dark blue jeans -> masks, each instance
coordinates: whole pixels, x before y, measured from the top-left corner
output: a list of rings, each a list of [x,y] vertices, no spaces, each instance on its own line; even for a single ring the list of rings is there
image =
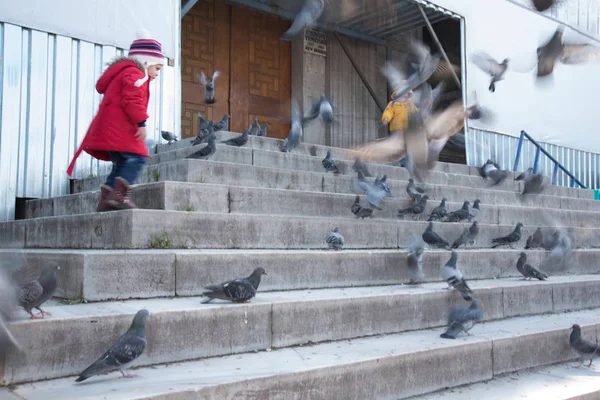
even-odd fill
[[[131,153],[119,152],[109,152],[110,158],[113,164],[111,173],[109,174],[105,183],[109,187],[114,188],[114,184],[115,178],[120,177],[126,180],[130,185],[134,184],[146,162],[146,157]]]

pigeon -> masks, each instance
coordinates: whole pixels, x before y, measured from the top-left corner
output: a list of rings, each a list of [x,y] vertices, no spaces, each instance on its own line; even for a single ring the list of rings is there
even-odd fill
[[[460,270],[456,267],[457,255],[456,251],[452,251],[451,256],[449,260],[445,265],[441,267],[440,271],[440,275],[442,279],[448,283],[448,288],[452,287],[457,290],[466,301],[472,301],[472,291],[469,287]]]
[[[216,141],[215,143],[216,136],[213,134],[209,136],[207,145],[195,152],[186,157],[188,159],[207,159],[216,152]]]
[[[281,37],[282,40],[290,41],[297,35],[304,31],[306,28],[310,28],[315,26],[318,19],[321,15],[324,9],[324,0],[306,0],[305,4],[295,18],[291,26]]]
[[[429,217],[428,221],[432,221],[435,219],[440,220],[444,218],[448,213],[448,209],[446,204],[447,200],[444,196],[440,204],[440,205],[433,209]]]
[[[545,188],[543,175],[539,174],[533,174],[529,176],[524,180],[524,188],[522,194],[523,196],[527,194],[538,194],[542,193]]]
[[[410,178],[407,186],[406,191],[409,197],[418,202],[421,198],[423,193],[424,193],[424,189],[417,187],[414,183],[414,179]]]
[[[133,378],[135,375],[124,372],[138,357],[142,355],[146,348],[147,343],[146,336],[146,322],[150,314],[145,308],[137,312],[129,329],[123,335],[119,337],[103,355],[79,375],[75,382],[81,382],[93,376],[102,374],[108,372],[119,370],[124,378]]]
[[[263,123],[263,124],[256,135],[256,136],[261,137],[266,137],[267,135],[267,129],[268,125],[267,123]]]
[[[365,208],[360,205],[360,197],[357,195],[353,204],[351,208],[352,213],[358,218],[363,218],[361,219],[368,218],[366,217],[372,218],[373,210],[369,208]]]
[[[428,226],[422,235],[423,240],[430,246],[445,249],[449,249],[449,243],[444,240],[436,233],[433,230],[433,222],[429,222]]]
[[[353,170],[358,173],[359,169],[362,172],[365,177],[372,177],[372,175],[369,171],[366,164],[362,162],[358,159],[356,159],[352,167]]]
[[[564,64],[577,64],[600,59],[600,47],[589,44],[567,44],[563,43],[564,26],[559,25],[552,37],[546,44],[537,49],[538,62],[537,77],[544,77],[553,73],[554,67],[557,60]]]
[[[499,166],[495,163],[488,159],[486,163],[482,166],[480,170],[480,174],[485,178],[490,178],[494,181],[494,185],[497,185],[503,182],[508,176],[508,172],[501,170]]]
[[[214,86],[215,80],[219,75],[219,72],[217,71],[214,72],[209,83],[206,76],[203,71],[201,71],[200,80],[201,84],[205,87],[205,100],[207,104],[215,104],[215,90]]]
[[[542,235],[540,240],[539,243],[541,243],[541,247],[546,250],[549,251],[553,250],[556,246],[558,246],[561,240],[562,236],[562,235],[559,230],[555,230],[552,234],[548,235]]]
[[[417,215],[421,214],[425,211],[426,207],[427,201],[430,197],[428,195],[424,195],[418,202],[407,208],[406,209],[398,210],[398,217],[402,217],[406,215],[407,214],[412,214]]]
[[[166,131],[161,131],[161,135],[164,140],[168,141],[168,144],[170,144],[174,141],[178,141],[178,139],[172,132]]]
[[[200,112],[197,113],[199,124],[199,130],[200,132],[203,130],[207,129],[209,124],[209,121],[204,118]]]
[[[255,296],[262,276],[267,274],[264,268],[258,266],[249,277],[229,281],[216,285],[207,286],[205,287],[208,291],[203,293],[203,296],[208,298],[201,303],[205,304],[215,299],[227,300],[238,303],[246,303]]]
[[[386,196],[385,190],[377,186],[368,183],[365,179],[361,172],[359,170],[358,175],[357,185],[367,196],[367,202],[373,207],[381,211],[380,203],[382,198]]]
[[[326,171],[327,172],[332,172],[335,174],[340,174],[340,172],[337,166],[335,161],[332,158],[331,150],[330,152],[328,149],[326,156],[322,161],[322,164]]]
[[[333,231],[334,232],[329,233],[327,238],[326,241],[327,242],[330,249],[339,250],[343,249],[345,242],[344,237],[340,234],[340,230],[337,226]]]
[[[477,52],[471,56],[471,61],[479,68],[486,73],[491,76],[492,79],[489,88],[489,92],[495,92],[495,83],[500,81],[504,79],[504,76],[508,68],[509,59],[505,59],[500,63],[499,63],[485,52]]]
[[[525,180],[531,176],[533,172],[533,168],[531,167],[529,168],[515,178],[515,181],[518,181]]]
[[[538,227],[538,228],[534,233],[533,235],[529,236],[526,242],[525,250],[526,249],[535,249],[540,248],[543,244],[544,237],[540,227]]]
[[[409,250],[407,256],[407,261],[409,281],[409,285],[419,284],[424,281],[423,266],[423,253],[424,249],[423,242],[417,237],[413,237],[409,245]]]
[[[250,127],[250,130],[249,135],[254,136],[258,136],[261,128],[259,122],[258,117],[255,117],[254,121],[253,122]]]
[[[206,140],[212,135],[214,134],[214,126],[213,121],[211,121],[206,123],[206,127],[201,129],[199,134],[191,143],[192,147],[193,146],[203,143]],[[199,113],[199,118],[203,118],[200,115]]]
[[[459,238],[453,243],[452,248],[457,248],[461,245],[465,245],[466,248],[468,244],[474,244],[479,231],[478,224],[476,220],[469,228],[465,228],[463,232]]]
[[[42,319],[46,315],[51,315],[50,313],[40,308],[41,305],[52,298],[57,286],[57,278],[56,271],[60,270],[60,266],[54,262],[47,262],[44,266],[39,277],[22,285],[20,285],[17,291],[18,292],[19,304],[26,312],[30,314],[30,319],[38,319],[40,318],[32,313],[32,309],[34,308],[40,311]]]
[[[532,0],[533,5],[535,9],[539,12],[541,12],[545,11],[553,6],[555,2],[555,0]]]
[[[518,271],[523,275],[524,279],[528,279],[535,278],[539,280],[543,280],[547,279],[547,276],[536,269],[530,265],[526,263],[527,259],[527,256],[525,252],[521,252],[516,266]]]
[[[385,174],[380,178],[379,179],[379,175],[375,178],[374,185],[375,186],[385,191],[386,195],[386,197],[393,197],[391,190],[391,189],[387,183],[387,174]]]
[[[474,202],[473,206],[472,206],[469,211],[470,218],[469,219],[469,223],[471,220],[471,218],[476,218],[480,210],[480,200],[478,199],[477,198]]]
[[[297,103],[294,102],[292,109],[292,115],[291,128],[287,138],[283,141],[281,149],[284,152],[289,152],[295,148],[300,144],[302,137],[303,131],[300,114]],[[257,120],[254,121],[257,122]]]
[[[523,225],[520,221],[516,226],[513,232],[506,236],[502,237],[494,238],[492,241],[492,248],[494,248],[505,245],[509,245],[512,249],[512,244],[520,241],[521,237],[521,229]]]
[[[580,362],[577,368],[580,368],[585,360],[589,360],[589,364],[586,366],[591,367],[594,358],[600,354],[600,346],[581,338],[581,327],[577,324],[572,325],[572,331],[570,335],[569,341],[570,345],[580,356]]]
[[[545,270],[564,270],[568,269],[570,260],[571,260],[573,247],[572,245],[572,241],[570,237],[560,232],[558,232],[557,244],[551,251],[547,258],[543,263]]]
[[[223,131],[227,131],[229,126],[229,122],[230,116],[229,114],[225,114],[221,120],[220,122],[215,125],[214,126],[214,132]]]
[[[465,201],[461,209],[452,212],[448,214],[445,221],[443,222],[460,222],[464,220],[470,220],[472,218],[470,212],[470,205],[469,201]]]
[[[469,335],[468,331],[478,322],[483,321],[483,312],[481,308],[480,299],[474,298],[469,308],[458,306],[454,306],[450,310],[446,332],[440,335],[441,338],[454,339],[462,332]]]
[[[249,138],[249,129],[246,129],[241,135],[222,142],[223,143],[230,146],[234,146],[239,147],[243,146],[248,142]]]
[[[333,121],[333,108],[329,100],[322,94],[318,100],[314,101],[308,114],[304,116],[302,121],[303,125],[320,117],[325,124],[331,124]]]

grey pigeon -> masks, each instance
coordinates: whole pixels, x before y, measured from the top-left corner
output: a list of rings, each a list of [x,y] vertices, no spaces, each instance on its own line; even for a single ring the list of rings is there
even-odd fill
[[[589,364],[586,366],[591,367],[594,358],[600,355],[600,346],[584,339],[581,336],[581,327],[577,324],[572,325],[572,331],[570,335],[569,342],[571,347],[579,354],[580,358],[580,362],[577,368],[580,368],[585,360],[589,360]]]
[[[463,232],[459,238],[453,243],[452,248],[457,248],[461,246],[459,245],[464,245],[465,247],[469,244],[474,244],[479,231],[478,227],[478,223],[476,220],[469,228],[465,228]]]
[[[112,371],[119,370],[124,378],[132,378],[136,375],[126,373],[125,370],[145,351],[147,343],[146,336],[146,322],[150,314],[145,308],[137,312],[129,329],[113,343],[109,349],[97,360],[80,374],[75,382],[81,382],[93,376]]]
[[[207,129],[209,124],[209,121],[204,118],[200,112],[197,113],[199,124],[199,130],[200,132],[203,130]]]
[[[423,193],[424,193],[424,189],[421,188],[416,186],[413,179],[411,178],[410,178],[407,186],[406,191],[410,198],[418,202],[421,198]]]
[[[539,174],[532,174],[524,180],[524,187],[522,195],[531,194],[538,194],[542,193],[545,188],[543,175]]]
[[[266,137],[267,135],[267,131],[268,125],[267,123],[263,123],[261,127],[256,135],[256,136],[261,137]]]
[[[249,138],[249,129],[246,129],[241,135],[222,142],[223,143],[230,146],[234,146],[239,147],[243,146],[248,142]]]
[[[424,195],[418,202],[407,208],[406,209],[398,210],[398,217],[402,217],[408,214],[412,214],[417,215],[421,214],[425,211],[426,207],[427,201],[430,197],[428,195]]]
[[[385,191],[386,195],[386,197],[393,197],[391,190],[391,189],[387,183],[387,174],[384,174],[380,179],[379,175],[375,178],[374,185],[375,186]]]
[[[533,235],[529,236],[526,242],[525,250],[526,249],[536,249],[542,247],[544,238],[544,236],[541,230],[542,229],[538,227],[538,228],[534,233]]]
[[[530,265],[526,263],[527,261],[527,256],[525,252],[521,252],[516,266],[518,271],[523,275],[524,279],[529,279],[534,278],[539,280],[543,280],[547,279],[547,276],[536,269]]]
[[[430,246],[445,249],[449,249],[449,244],[443,239],[435,232],[433,230],[433,222],[429,222],[428,226],[422,235],[423,240]]]
[[[545,11],[553,6],[555,2],[555,0],[532,0],[532,3],[534,7],[538,12],[542,12]]]
[[[362,207],[360,204],[360,198],[357,194],[355,201],[351,207],[351,210],[354,215],[358,218],[363,218],[361,219],[368,218],[366,217],[372,218],[373,210],[369,208]]]
[[[172,132],[166,131],[161,131],[161,135],[164,140],[168,141],[168,144],[170,144],[174,141],[178,141],[178,139]]]
[[[509,245],[512,249],[512,244],[520,241],[521,237],[521,229],[523,225],[520,221],[516,226],[513,232],[506,236],[502,237],[494,238],[492,241],[492,248],[494,248],[505,245]]]
[[[359,169],[365,177],[372,177],[372,175],[369,171],[366,164],[362,162],[358,159],[356,159],[352,167],[353,170],[358,173]]]
[[[303,121],[302,120],[303,125],[318,118],[319,118],[326,124],[331,124],[333,121],[333,107],[327,98],[322,94],[318,100],[314,101],[308,114],[304,116]]]
[[[476,218],[480,210],[480,200],[478,199],[477,198],[474,202],[473,206],[470,208],[469,213],[470,217],[469,220],[470,222],[472,218]]]
[[[508,172],[500,169],[498,165],[490,160],[486,160],[488,161],[482,166],[480,173],[485,178],[489,178],[493,180],[495,186],[501,183],[508,177]]]
[[[26,312],[30,314],[30,319],[38,319],[40,318],[32,313],[32,309],[34,308],[40,311],[42,319],[46,315],[51,315],[50,313],[41,309],[40,306],[47,301],[52,298],[57,286],[57,278],[56,271],[60,270],[60,266],[54,262],[47,262],[44,266],[39,277],[20,286],[18,290],[19,300],[19,304]]]
[[[460,270],[456,267],[457,257],[457,253],[454,251],[452,251],[451,257],[445,265],[441,267],[440,272],[441,279],[447,282],[448,288],[452,287],[457,290],[466,301],[472,301],[472,291],[469,287]]]
[[[300,114],[297,103],[294,102],[292,109],[292,113],[291,128],[287,138],[283,141],[281,149],[284,152],[289,152],[295,148],[300,144],[302,137],[303,131]]]
[[[381,188],[371,184],[366,181],[361,171],[358,171],[357,186],[366,194],[367,198],[367,202],[373,207],[381,211],[380,203],[382,198],[386,196],[386,192]]]
[[[332,158],[332,156],[331,151],[327,151],[326,157],[322,160],[322,164],[326,172],[332,172],[335,174],[340,174],[340,172],[337,166],[335,161]]]
[[[254,136],[259,136],[260,131],[261,129],[258,117],[255,117],[255,118],[253,122],[250,127],[249,135]]]
[[[433,209],[429,217],[428,221],[432,221],[435,219],[440,220],[444,218],[448,213],[448,209],[446,204],[447,200],[444,196],[440,204],[440,205]]]
[[[488,177],[487,172],[492,169],[501,169],[499,165],[491,160],[492,159],[488,159],[483,165],[482,167],[478,167],[477,169],[482,178],[486,178]]]
[[[262,276],[267,274],[264,268],[258,266],[249,277],[245,278],[232,280],[216,285],[206,286],[207,291],[202,294],[208,298],[201,303],[204,304],[216,299],[226,300],[238,303],[243,303],[247,302],[255,296]]]
[[[478,322],[483,321],[483,312],[480,305],[480,299],[474,298],[469,308],[459,306],[455,306],[451,308],[449,315],[447,327],[447,331],[439,336],[448,339],[455,339],[462,331],[468,335],[469,335],[468,331]]]
[[[470,205],[469,201],[465,201],[461,209],[452,212],[448,214],[445,221],[443,222],[460,222],[464,220],[470,220],[471,218],[470,209]]]
[[[305,4],[295,18],[291,26],[281,37],[282,40],[292,40],[297,35],[304,31],[304,29],[314,27],[324,8],[324,0],[306,0]]]
[[[327,242],[330,249],[339,250],[343,249],[344,245],[345,245],[345,241],[344,237],[340,234],[340,230],[337,226],[333,231],[329,233],[327,238],[326,241]]]
[[[557,243],[545,260],[543,261],[544,269],[547,270],[568,270],[571,259],[573,250],[572,239],[567,235],[560,232],[558,234]]]
[[[205,89],[205,100],[207,104],[215,104],[215,89],[214,85],[215,83],[215,79],[219,76],[219,72],[217,71],[214,72],[210,81],[208,81],[206,76],[203,71],[201,71],[200,80]]]
[[[515,182],[516,181],[526,180],[529,176],[531,176],[533,172],[533,168],[531,167],[530,167],[515,178]]]
[[[230,116],[229,114],[225,114],[219,123],[215,124],[214,127],[214,132],[223,131],[227,131],[229,127],[229,122]]]
[[[188,159],[207,159],[216,152],[216,143],[215,141],[216,137],[214,133],[210,136],[209,136],[207,145],[204,147],[186,157]]]
[[[407,264],[408,268],[409,284],[419,284],[424,281],[423,266],[423,254],[424,248],[423,243],[419,237],[413,237],[409,245],[409,250],[407,256]]]
[[[485,52],[477,52],[471,56],[471,61],[479,68],[487,74],[491,76],[491,82],[489,86],[489,92],[495,92],[495,83],[500,81],[504,79],[504,76],[508,68],[509,59],[504,59],[502,63],[499,63]]]
[[[564,26],[559,25],[550,40],[544,45],[537,49],[538,60],[537,77],[544,77],[552,74],[556,62],[559,61],[564,64],[578,64],[600,59],[600,47],[589,44],[567,44],[563,42]]]
[[[539,243],[541,243],[541,247],[546,250],[549,251],[553,250],[556,246],[558,246],[561,240],[562,236],[561,232],[559,230],[555,230],[552,234],[548,235],[544,235]]]
[[[213,121],[209,121],[208,123],[207,121],[206,127],[201,129],[199,134],[193,141],[192,139],[191,145],[194,146],[202,143],[205,141],[214,134],[214,126]]]

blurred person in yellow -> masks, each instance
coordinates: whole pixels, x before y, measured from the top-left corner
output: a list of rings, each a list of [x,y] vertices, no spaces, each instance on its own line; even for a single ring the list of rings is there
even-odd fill
[[[392,92],[391,100],[388,104],[382,115],[382,121],[383,125],[389,125],[389,129],[390,133],[395,132],[404,133],[408,127],[408,121],[409,115],[416,113],[417,109],[411,99],[413,92],[412,90],[405,95],[395,100],[396,91]]]

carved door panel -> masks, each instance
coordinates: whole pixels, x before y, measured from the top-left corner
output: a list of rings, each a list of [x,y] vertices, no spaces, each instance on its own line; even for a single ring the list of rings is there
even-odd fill
[[[291,66],[291,43],[280,40],[280,36],[288,29],[290,23],[276,17],[239,7],[231,7],[231,87],[230,91],[231,125],[233,131],[241,132],[251,124],[256,116],[261,123],[265,122],[269,124],[268,137],[286,138],[290,128]]]

